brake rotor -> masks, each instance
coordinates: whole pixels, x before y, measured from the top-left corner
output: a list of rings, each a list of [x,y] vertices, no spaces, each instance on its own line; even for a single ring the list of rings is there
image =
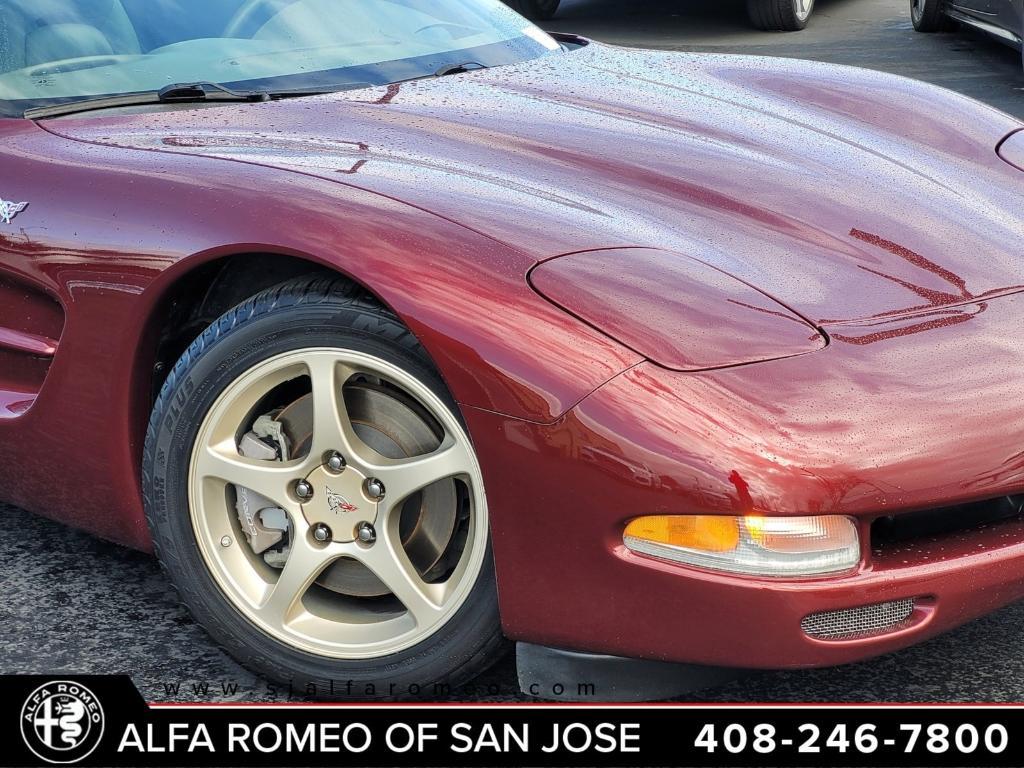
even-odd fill
[[[367,381],[346,385],[344,392],[345,404],[353,427],[360,440],[376,452],[389,459],[406,459],[431,453],[439,448],[441,440],[433,420],[414,400],[392,388]],[[459,498],[455,480],[446,480],[435,483],[406,500],[400,512],[400,533],[402,544],[412,563],[428,582],[435,571],[444,571],[445,557],[458,523]],[[325,571],[315,583],[337,593],[354,597],[380,597],[392,593],[363,563],[342,558]],[[292,447],[292,456],[304,456],[310,449],[313,431],[313,395],[307,395],[292,403],[277,416]]]

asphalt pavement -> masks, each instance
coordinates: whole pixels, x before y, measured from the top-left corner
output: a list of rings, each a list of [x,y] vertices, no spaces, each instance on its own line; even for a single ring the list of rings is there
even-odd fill
[[[290,691],[257,678],[220,651],[179,605],[153,559],[12,508],[0,506],[0,585],[4,599],[0,607],[0,673],[129,673],[150,701],[282,701]],[[1024,77],[1019,54],[971,33],[922,35],[912,32],[908,3],[897,0],[820,0],[808,30],[796,34],[764,33],[748,28],[742,0],[567,0],[557,19],[545,26],[619,44],[660,48],[809,58],[874,68],[923,79],[964,93],[1024,118]],[[837,701],[925,702],[1024,701],[1024,604],[1019,604],[909,650],[843,668],[754,675],[690,698],[711,701]],[[507,659],[457,698],[479,701],[514,701],[519,697],[512,660]]]

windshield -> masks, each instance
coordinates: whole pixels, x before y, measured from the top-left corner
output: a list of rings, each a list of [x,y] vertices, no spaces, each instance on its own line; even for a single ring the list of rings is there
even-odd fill
[[[273,93],[337,89],[386,84],[426,76],[460,64],[489,67],[528,60],[560,48],[558,43],[497,0],[0,0],[0,110],[6,116],[20,116],[28,109],[100,97],[159,90],[171,84],[202,82],[223,84],[232,89]]]

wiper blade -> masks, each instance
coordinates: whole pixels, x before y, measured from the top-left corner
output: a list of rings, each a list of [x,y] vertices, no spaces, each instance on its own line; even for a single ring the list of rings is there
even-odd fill
[[[263,91],[236,91],[215,83],[185,83],[168,85],[158,91],[142,92],[72,101],[28,110],[23,114],[25,118],[33,120],[68,115],[83,112],[153,104],[161,104],[219,102],[262,102],[278,99],[325,94],[331,92],[322,89],[273,92]]]
[[[434,77],[438,78],[453,74],[457,74],[476,70],[487,69],[488,67],[478,62],[471,61],[457,64],[447,65],[439,69],[434,73]]]
[[[184,83],[169,85],[157,91],[134,93],[72,101],[45,107],[27,110],[24,115],[26,119],[38,119],[73,114],[81,112],[140,105],[166,103],[190,103],[214,101],[264,101],[270,97],[264,93],[253,93],[237,92],[214,83]]]
[[[176,84],[166,86],[157,92],[158,100],[163,103],[204,101],[211,100],[236,101],[265,101],[270,99],[269,94],[264,92],[243,92],[235,91],[217,83],[203,82]]]

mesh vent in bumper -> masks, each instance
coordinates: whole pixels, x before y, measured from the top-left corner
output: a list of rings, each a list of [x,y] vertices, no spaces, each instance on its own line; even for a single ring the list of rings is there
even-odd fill
[[[907,623],[914,611],[915,603],[913,598],[898,600],[854,608],[820,612],[808,615],[800,623],[805,634],[818,639],[835,640],[852,639],[881,634],[898,629]]]

